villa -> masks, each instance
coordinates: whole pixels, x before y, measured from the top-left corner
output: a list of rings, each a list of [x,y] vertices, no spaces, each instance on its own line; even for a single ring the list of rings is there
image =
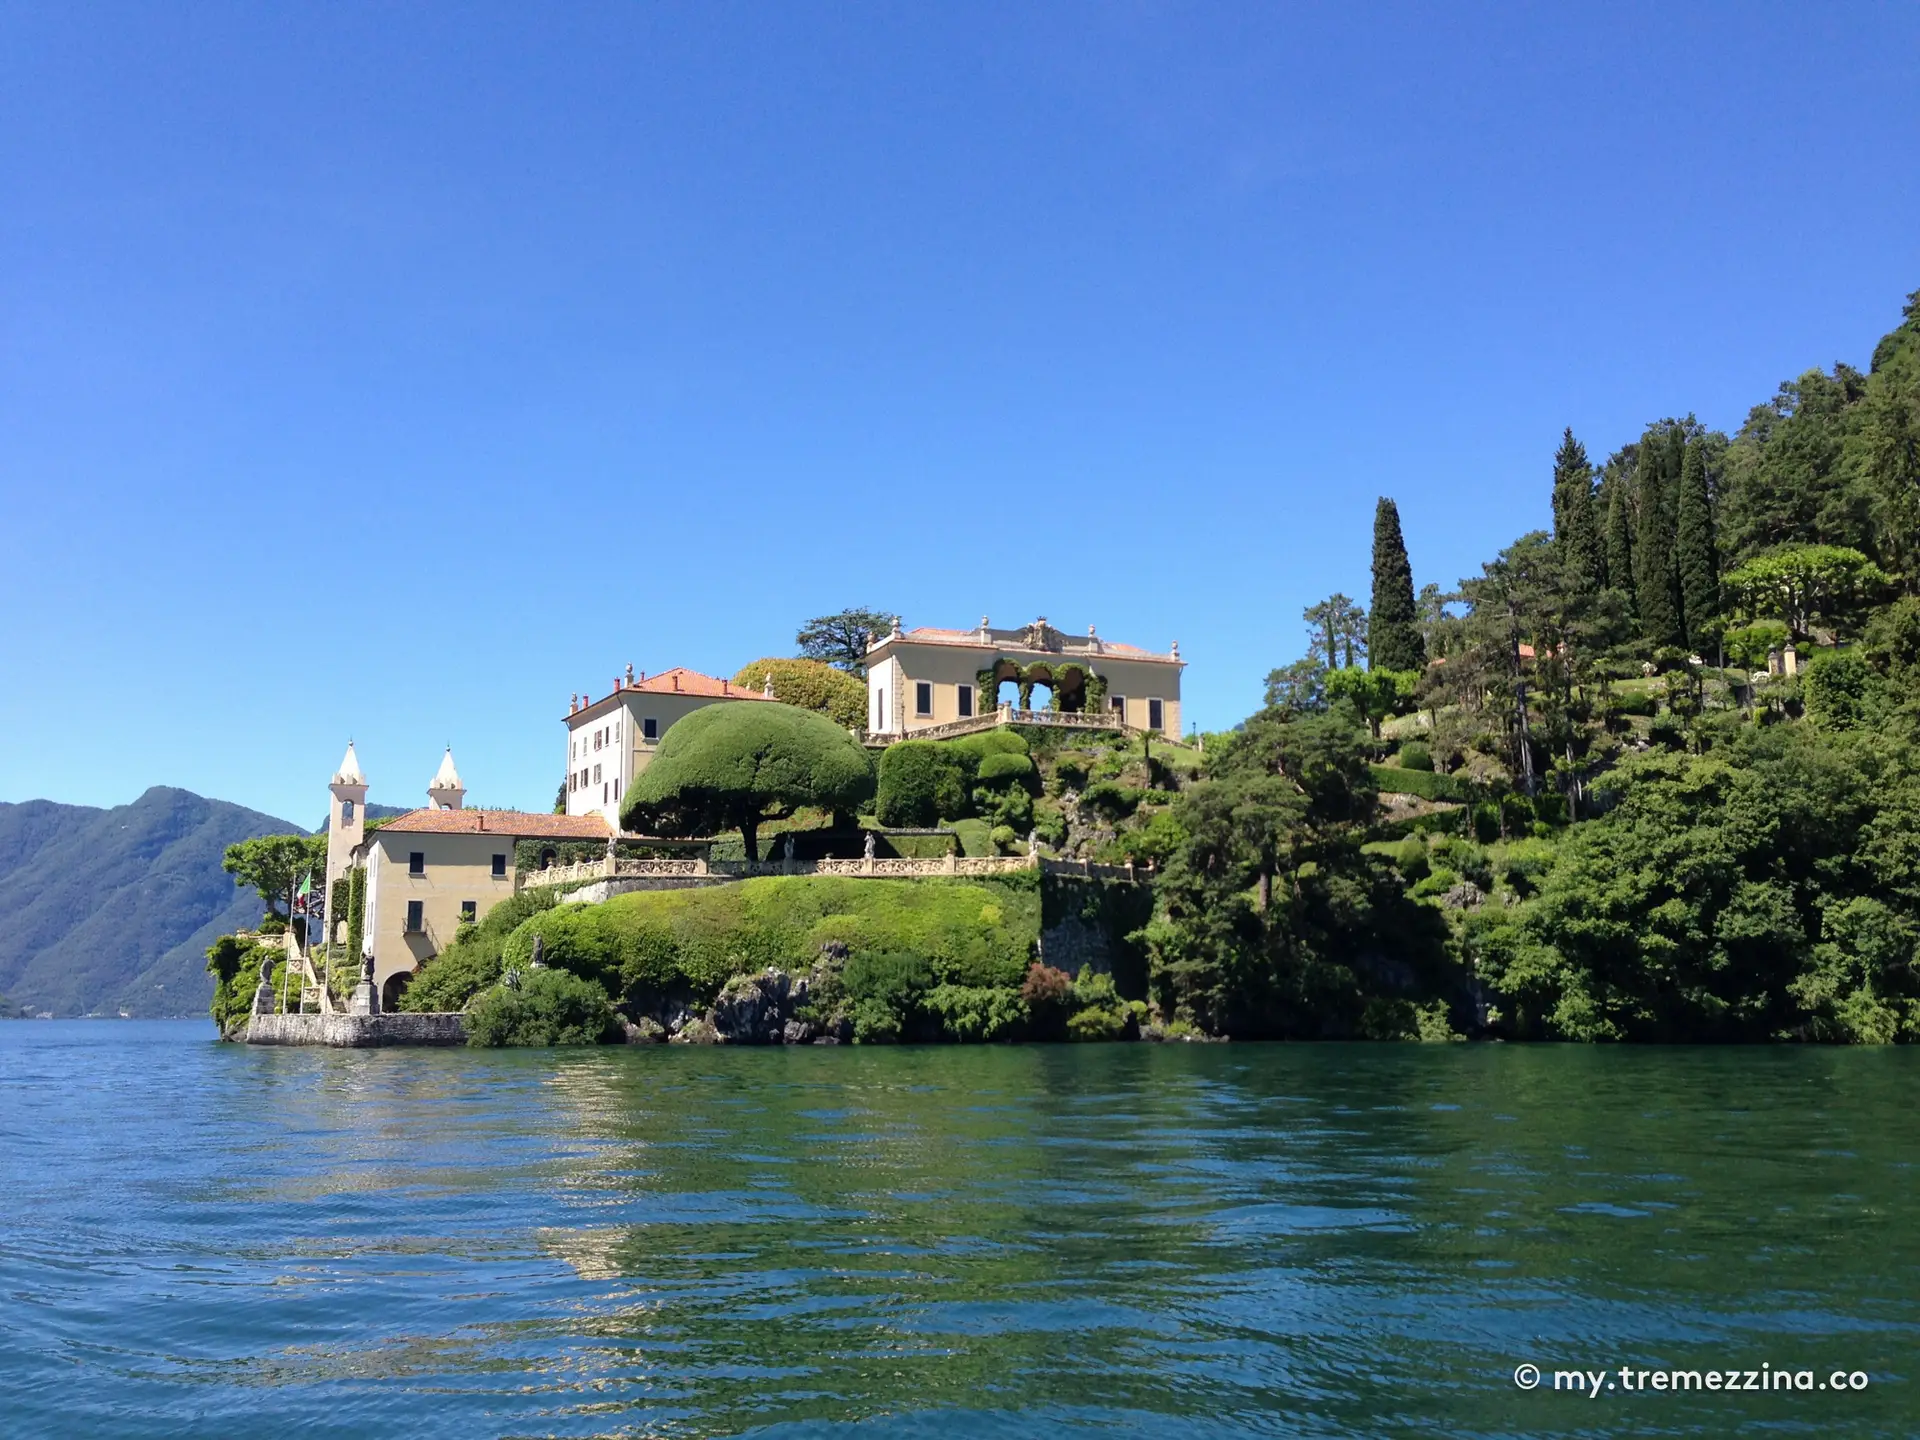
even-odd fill
[[[996,630],[985,616],[974,630],[919,628],[903,631],[896,617],[893,630],[868,648],[869,741],[896,739],[934,729],[975,728],[965,723],[1010,710],[1005,719],[1077,716],[1128,729],[1179,737],[1182,662],[1177,641],[1164,654],[1101,639],[1092,625],[1084,637],[1062,633],[1041,617],[1025,627]],[[1035,711],[1032,692],[1038,687],[1048,692],[1044,710]]]

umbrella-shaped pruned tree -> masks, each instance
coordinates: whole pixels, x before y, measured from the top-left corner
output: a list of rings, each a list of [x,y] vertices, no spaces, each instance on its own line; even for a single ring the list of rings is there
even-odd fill
[[[749,857],[756,856],[758,824],[808,805],[851,814],[873,797],[875,781],[872,763],[860,742],[824,716],[778,702],[740,702],[704,706],[670,726],[651,762],[630,788],[619,813],[624,831],[672,836],[708,835],[727,828],[739,828]]]

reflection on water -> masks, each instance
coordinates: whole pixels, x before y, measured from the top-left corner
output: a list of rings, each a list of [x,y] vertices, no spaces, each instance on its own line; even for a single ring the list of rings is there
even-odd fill
[[[211,1043],[206,1025],[72,1022],[1,1024],[0,1389],[8,1434],[639,1435],[819,1434],[853,1422],[884,1435],[1032,1435],[1067,1426],[1176,1435],[1723,1435],[1756,1421],[1787,1435],[1907,1435],[1920,1403],[1910,1378],[1920,1325],[1920,1144],[1910,1113],[1920,1056],[1887,1051],[1271,1046],[744,1050],[653,1048],[575,1054],[253,1051]],[[1523,1360],[1554,1369],[1783,1367],[1870,1372],[1866,1393],[1574,1395],[1517,1391],[1510,1376]]]

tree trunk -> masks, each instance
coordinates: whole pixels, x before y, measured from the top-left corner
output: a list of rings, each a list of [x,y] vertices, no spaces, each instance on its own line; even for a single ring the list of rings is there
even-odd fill
[[[1272,886],[1272,873],[1270,867],[1263,867],[1259,874],[1257,894],[1257,911],[1264,915],[1270,907]]]
[[[757,845],[757,829],[759,817],[754,814],[741,815],[739,827],[742,834],[746,858],[749,862],[758,861]]]

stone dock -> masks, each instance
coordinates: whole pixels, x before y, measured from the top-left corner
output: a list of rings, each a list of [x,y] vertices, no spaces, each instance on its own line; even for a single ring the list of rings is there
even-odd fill
[[[467,1043],[466,1016],[458,1012],[423,1013],[402,1012],[382,1014],[255,1014],[249,1019],[244,1042],[251,1045],[320,1046],[339,1048],[372,1048],[388,1046],[458,1046]]]

